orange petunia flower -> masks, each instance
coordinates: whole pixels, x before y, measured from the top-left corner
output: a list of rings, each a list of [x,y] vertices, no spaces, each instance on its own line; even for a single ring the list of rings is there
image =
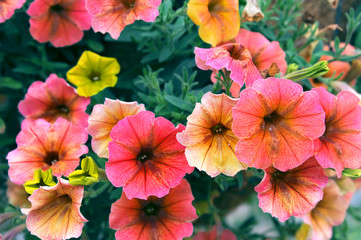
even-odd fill
[[[238,139],[234,134],[232,130],[233,117],[232,116],[232,109],[236,104],[237,100],[231,98],[224,94],[216,95],[209,92],[202,97],[201,104],[198,102],[193,112],[187,119],[188,120],[186,130],[177,134],[177,139],[182,145],[186,146],[185,154],[189,165],[197,167],[200,170],[205,170],[209,176],[214,177],[222,173],[229,176],[233,176],[238,172],[247,168],[246,164],[239,162],[235,154],[235,147]]]
[[[199,35],[203,41],[212,45],[215,46],[222,42],[228,41],[234,38],[237,34],[240,28],[239,0],[190,0],[188,4],[188,9],[187,11],[188,15],[195,24],[200,26],[199,31]]]
[[[316,240],[326,240],[332,238],[332,230],[333,226],[340,225],[344,220],[346,216],[346,212],[350,202],[349,195],[342,195],[339,188],[334,180],[330,180],[327,186],[323,190],[324,193],[323,198],[316,206],[312,211],[303,217],[304,222],[312,226],[312,234],[311,239]]]
[[[80,236],[85,222],[87,221],[80,212],[81,200],[82,202],[84,187],[82,186],[73,186],[68,183],[69,182],[58,177],[58,184],[52,187],[42,187],[34,191],[33,195],[29,199],[32,205],[32,208],[22,209],[22,212],[27,215],[26,224],[28,229],[32,234],[37,236],[42,239],[48,239],[57,240],[63,239],[76,238]]]
[[[87,129],[88,133],[92,136],[92,147],[94,152],[100,157],[105,158],[109,158],[108,144],[111,140],[110,133],[113,127],[121,120],[127,116],[135,115],[141,111],[145,111],[144,105],[136,102],[125,102],[117,100],[113,100],[106,98],[104,104],[105,105],[99,104],[95,105],[91,114],[89,118],[89,125]]]
[[[269,212],[273,216],[278,218],[282,222],[286,220],[291,216],[302,216],[312,210],[322,198],[323,194],[322,189],[328,182],[328,177],[323,172],[323,170],[313,156],[300,166],[296,168],[283,172],[271,167],[266,169],[264,178],[260,184],[255,187],[255,191],[258,192],[259,204],[260,208],[265,212]]]

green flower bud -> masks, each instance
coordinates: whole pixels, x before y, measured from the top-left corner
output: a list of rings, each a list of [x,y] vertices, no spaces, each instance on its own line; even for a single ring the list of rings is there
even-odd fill
[[[312,78],[316,78],[322,76],[328,72],[329,70],[327,61],[321,61],[317,63],[310,67],[295,71],[289,73],[281,77],[284,79],[288,79],[293,81],[296,82],[300,81],[304,79]]]
[[[39,186],[55,186],[56,184],[53,180],[52,171],[53,170],[49,169],[46,171],[40,170],[42,169],[37,169],[34,173],[34,175],[33,180],[30,180],[28,181],[23,185],[27,193],[31,194],[37,189],[41,187]]]
[[[95,183],[99,181],[99,176],[98,172],[99,170],[96,164],[92,158],[87,156],[87,157],[83,158],[81,162],[81,170],[77,170],[73,172],[69,175],[69,182],[70,184],[75,186],[82,185],[89,185]]]
[[[353,169],[345,168],[343,171],[342,175],[349,177],[351,177],[356,178],[361,177],[361,169]]]

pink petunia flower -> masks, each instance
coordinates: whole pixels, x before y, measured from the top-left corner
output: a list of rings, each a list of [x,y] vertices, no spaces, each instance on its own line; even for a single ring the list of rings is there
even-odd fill
[[[18,9],[22,7],[26,1],[27,0],[6,0],[4,1],[0,1],[0,23],[2,23],[11,18],[14,13],[16,9]]]
[[[162,117],[155,118],[154,113],[147,111],[143,111],[133,116],[128,116],[119,122],[112,130],[110,136],[112,140],[109,144],[109,160],[106,164],[106,173],[111,183],[117,187],[123,187],[124,192],[129,199],[136,198],[146,199],[150,196],[164,197],[168,193],[170,188],[177,186],[186,173],[191,173],[194,169],[188,165],[184,152],[185,147],[178,143],[175,135],[185,129],[184,125],[179,125],[175,128],[171,122]]]
[[[262,78],[256,67],[252,61],[252,57],[248,49],[242,45],[237,43],[228,43],[214,48],[204,49],[196,47],[194,52],[196,55],[196,63],[198,67],[203,70],[209,70],[218,71],[224,68],[225,69],[230,72],[230,78],[241,86],[245,83],[247,87],[252,86],[255,81]]]
[[[329,178],[324,174],[322,169],[314,158],[314,156],[305,162],[299,167],[283,172],[272,167],[265,169],[265,175],[261,183],[255,187],[255,191],[258,192],[259,204],[260,208],[265,212],[270,213],[284,223],[290,216],[302,216],[311,211],[322,198],[323,194],[322,187],[326,186]]]
[[[16,139],[18,147],[14,150],[8,153],[7,157],[9,166],[9,170],[8,174],[11,181],[17,184],[23,184],[28,180],[32,179],[35,170],[40,168],[44,171],[51,168],[54,176],[62,177],[62,175],[66,176],[75,170],[78,165],[80,160],[79,157],[88,152],[88,148],[84,144],[87,140],[88,136],[84,128],[75,126],[70,122],[62,118],[59,118],[52,124],[42,119],[37,120],[29,127],[21,130]]]
[[[216,226],[214,226],[211,231],[207,232],[199,232],[194,236],[193,240],[237,240],[237,238],[232,231],[231,231],[227,229],[220,229]]]
[[[113,100],[106,98],[104,104],[99,104],[95,105],[91,114],[89,118],[89,125],[87,129],[88,133],[92,136],[92,147],[94,152],[100,157],[105,158],[109,158],[108,144],[111,140],[110,133],[112,129],[119,121],[123,119],[127,116],[135,115],[141,111],[145,111],[144,105],[136,102],[125,102],[117,100]]]
[[[268,78],[256,81],[252,87],[244,90],[240,93],[240,98],[233,110],[233,123],[232,128],[235,135],[240,138],[236,146],[236,154],[239,160],[246,163],[251,167],[264,169],[272,166],[282,171],[286,171],[300,165],[315,153],[313,140],[318,138],[325,132],[325,126],[324,122],[325,114],[319,103],[318,94],[312,91],[307,92],[303,92],[302,86],[289,80],[273,78]]]
[[[359,105],[360,99],[351,92],[345,91],[340,92],[336,97],[324,88],[320,87],[311,90],[319,94],[320,103],[326,114],[325,125],[326,123],[326,131],[320,138],[315,141],[320,148],[315,157],[323,168],[335,168],[338,177],[341,177],[344,168],[349,168],[353,169],[360,168],[361,164],[361,106]]]
[[[55,47],[62,47],[72,45],[80,41],[84,35],[82,30],[89,30],[91,25],[91,17],[88,13],[85,7],[85,0],[35,0],[30,6],[27,12],[30,17],[30,32],[34,39],[42,43],[50,41]]]
[[[282,49],[277,41],[273,41],[271,42],[265,37],[260,33],[256,32],[252,32],[248,30],[241,28],[238,34],[235,38],[235,42],[240,44],[247,48],[252,56],[252,60],[254,64],[260,72],[264,71],[269,69],[274,62],[277,66],[282,74],[285,74],[287,70],[287,63],[285,59],[286,55]]]
[[[80,208],[83,196],[84,186],[73,186],[68,183],[69,182],[58,177],[58,184],[52,187],[42,187],[34,191],[34,193],[29,197],[32,207],[27,209],[22,209],[22,212],[27,215],[26,222],[27,229],[33,234],[44,240],[57,240],[75,238],[79,237],[81,235],[84,224],[87,221],[80,212]]]
[[[136,199],[136,198],[129,200],[125,194],[122,194],[121,198],[112,205],[109,220],[110,228],[117,230],[115,236],[117,240],[128,239],[146,240],[151,238],[154,239],[169,239],[180,240],[193,234],[193,226],[191,222],[197,218],[196,210],[192,205],[193,197],[189,183],[184,178],[177,187],[171,189],[168,194],[162,198],[150,197],[146,200]]]
[[[51,74],[45,82],[37,81],[30,86],[24,100],[19,103],[18,108],[21,114],[26,118],[22,123],[22,128],[26,128],[34,123],[37,119],[42,118],[51,123],[55,122],[60,117],[64,118],[81,127],[87,127],[88,123],[88,114],[85,112],[87,107],[90,102],[90,98],[81,97],[76,93],[75,89],[68,84],[66,82],[63,78],[58,78],[56,74]]]
[[[158,8],[161,3],[161,0],[105,0],[101,1],[95,0],[86,0],[86,4],[89,14],[93,15],[92,22],[92,27],[95,32],[100,32],[104,34],[108,32],[113,39],[118,39],[125,26],[129,25],[135,22],[135,20],[142,20],[148,22],[154,22],[156,18],[159,14]]]
[[[330,180],[326,187],[323,190],[324,193],[323,198],[316,206],[312,211],[303,217],[303,221],[308,224],[312,227],[311,240],[326,240],[331,239],[332,235],[332,230],[333,226],[341,225],[345,219],[347,210],[350,202],[349,195],[342,195],[339,188],[334,180]]]

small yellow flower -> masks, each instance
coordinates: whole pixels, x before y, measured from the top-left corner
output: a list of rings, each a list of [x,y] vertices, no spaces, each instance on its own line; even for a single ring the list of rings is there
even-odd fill
[[[76,66],[71,69],[67,73],[67,77],[68,81],[77,86],[77,91],[80,96],[88,97],[92,96],[96,94],[107,87],[115,87],[117,80],[117,75],[120,71],[120,66],[115,58],[107,57],[103,57],[97,54],[90,51],[84,51],[79,60]]]

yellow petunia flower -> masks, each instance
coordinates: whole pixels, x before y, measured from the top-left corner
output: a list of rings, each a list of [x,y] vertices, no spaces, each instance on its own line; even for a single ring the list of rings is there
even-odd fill
[[[188,4],[188,8],[187,12],[189,17],[195,24],[200,26],[199,31],[199,35],[201,39],[205,42],[215,46],[222,42],[228,41],[236,37],[240,28],[239,0],[190,0]]]
[[[103,57],[97,54],[90,51],[84,51],[79,60],[76,66],[71,69],[67,72],[67,77],[68,81],[77,86],[77,91],[80,96],[89,97],[95,95],[102,90],[108,87],[115,87],[117,80],[117,75],[120,71],[120,66],[115,58],[107,57]]]

